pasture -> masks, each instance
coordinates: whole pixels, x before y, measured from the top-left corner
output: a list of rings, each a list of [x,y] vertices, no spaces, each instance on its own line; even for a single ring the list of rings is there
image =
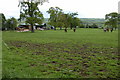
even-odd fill
[[[73,30],[68,30],[68,32],[64,32],[64,30],[55,30],[57,31],[51,30],[39,31],[35,31],[35,33],[25,32],[20,32],[8,31],[2,32],[2,36],[3,40],[2,45],[2,56],[3,60],[2,67],[3,68],[2,73],[2,77],[5,78],[118,78],[119,68],[118,57],[118,30],[112,32],[103,32],[103,30],[99,29],[77,29],[76,32],[71,31]],[[7,44],[7,46],[4,45]]]

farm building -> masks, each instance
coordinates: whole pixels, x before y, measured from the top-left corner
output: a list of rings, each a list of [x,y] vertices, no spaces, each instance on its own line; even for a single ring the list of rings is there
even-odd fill
[[[29,25],[20,25],[15,29],[19,32],[22,32],[31,31],[31,26]],[[34,30],[42,30],[46,29],[46,24],[42,25],[36,25],[34,26]]]
[[[20,25],[15,29],[19,32],[21,32],[30,31],[31,29],[30,25]]]

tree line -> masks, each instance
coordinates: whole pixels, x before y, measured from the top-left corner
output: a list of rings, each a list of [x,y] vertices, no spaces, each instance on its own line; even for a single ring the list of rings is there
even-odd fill
[[[47,12],[49,15],[50,13],[50,18],[48,19],[48,23],[46,23],[52,26],[54,26],[54,30],[56,30],[56,28],[64,29],[67,30],[68,28],[72,29],[74,28],[75,30],[77,26],[82,27],[82,26],[86,26],[86,28],[90,28],[90,26],[88,25],[84,25],[82,21],[81,22],[80,18],[77,17],[78,13],[64,13],[62,9],[58,7],[50,7],[48,11]],[[25,23],[29,25],[31,25],[31,32],[34,32],[34,30],[33,26],[37,24],[40,25],[43,23],[44,19],[42,12],[39,10],[38,5],[42,3],[38,2],[33,2],[27,1],[29,2],[21,2],[19,6],[20,8],[20,18],[17,20],[19,21],[25,20]],[[112,27],[116,29],[118,26],[120,15],[120,14],[119,14],[115,12],[107,14],[105,16],[105,26],[110,27]],[[4,14],[2,14],[2,24],[4,29],[7,28],[9,30],[14,30],[17,25],[17,21],[14,17],[10,18],[11,19],[6,20]],[[91,27],[96,28],[97,26],[94,22],[91,26]]]
[[[117,12],[113,12],[105,15],[105,20],[106,20],[104,25],[105,25],[106,28],[115,28],[116,31],[116,29],[120,24],[120,14],[117,13]]]
[[[58,7],[50,7],[48,11],[47,10],[48,15],[49,13],[50,15],[49,21],[48,24],[55,27],[54,28],[55,31],[58,26],[61,30],[63,27],[66,29],[69,27],[72,29],[72,28],[76,28],[76,26],[79,26],[81,22],[79,18],[75,17],[79,14],[75,13],[65,13]],[[40,4],[39,2],[35,2],[35,3],[31,1],[31,2],[29,1],[27,2],[21,2],[20,5],[21,3],[20,7],[21,5],[20,15],[20,19],[18,20],[26,20],[25,22],[31,25],[31,32],[34,32],[33,26],[36,24],[37,24],[41,25],[39,24],[43,23],[44,18],[42,13],[40,11],[38,7],[39,3]]]
[[[5,30],[15,30],[17,26],[17,22],[18,23],[17,21],[18,20],[13,17],[9,18],[11,19],[6,19],[4,15],[5,14],[1,14],[2,22],[2,28],[0,29]]]
[[[67,29],[68,28],[72,28],[70,29],[75,28],[77,27],[75,26],[80,26],[82,22],[81,21],[80,19],[75,16],[79,15],[76,13],[65,13],[62,11],[63,10],[58,7],[50,7],[48,11],[46,11],[50,14],[50,18],[48,20],[48,24],[52,25],[53,26],[54,26],[55,31],[57,26],[58,27],[61,28],[59,29],[65,28],[66,31]]]

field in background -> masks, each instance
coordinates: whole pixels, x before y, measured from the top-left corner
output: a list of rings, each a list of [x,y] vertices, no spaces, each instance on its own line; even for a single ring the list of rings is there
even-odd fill
[[[9,31],[3,32],[3,40],[4,42],[2,43],[3,47],[2,51],[3,59],[3,75],[1,75],[5,78],[100,78],[98,77],[107,78],[115,78],[119,77],[118,74],[119,69],[118,56],[118,49],[117,51],[118,43],[118,31],[110,32],[103,32],[103,30],[99,29],[77,29],[77,31],[75,32],[71,31],[73,30],[68,30],[67,34],[62,30],[55,30],[57,31],[52,30],[40,31],[36,31],[35,33],[25,32],[15,32]],[[4,46],[6,42],[7,46]]]

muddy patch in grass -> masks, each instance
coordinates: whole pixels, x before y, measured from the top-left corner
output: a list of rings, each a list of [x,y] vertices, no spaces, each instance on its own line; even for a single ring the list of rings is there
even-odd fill
[[[22,48],[27,49],[33,51],[33,53],[38,54],[42,53],[42,51],[55,52],[53,51],[57,52],[68,53],[73,53],[74,54],[78,52],[80,53],[81,52],[84,50],[86,50],[89,45],[87,44],[82,45],[74,44],[74,45],[70,43],[50,43],[42,44],[38,43],[40,44],[36,43],[30,43],[26,41],[10,41],[6,43],[10,46],[12,46],[18,48]]]
[[[105,47],[101,47],[93,45],[95,44],[87,43],[83,44],[77,43],[48,43],[44,44],[40,43],[32,43],[25,41],[9,41],[7,42],[8,46],[17,48],[17,52],[19,52],[19,50],[24,50],[31,53],[32,57],[30,56],[28,56],[32,59],[33,56],[41,56],[36,58],[35,57],[35,62],[30,61],[32,62],[29,65],[29,67],[33,67],[44,66],[42,67],[46,66],[47,69],[53,71],[61,72],[64,73],[73,75],[72,74],[74,73],[85,77],[89,77],[92,74],[99,72],[103,72],[103,75],[107,75],[110,76],[106,73],[111,73],[110,70],[111,72],[111,67],[117,66],[119,66],[119,64],[117,62],[118,57],[117,53],[117,48]],[[102,68],[105,66],[106,67],[110,67],[110,68]],[[117,71],[117,68],[115,68],[115,71]],[[41,72],[45,72],[43,71],[41,70]],[[99,73],[98,75],[95,76],[99,76]],[[39,58],[43,57],[42,58],[42,59]],[[13,48],[12,50],[14,50]],[[103,67],[101,67],[102,65]]]
[[[117,59],[118,57],[118,52],[117,48],[112,48],[111,50],[111,47],[103,48],[105,47],[99,47],[97,46],[93,47],[94,44],[88,43],[82,44],[82,45],[79,43],[80,44],[76,43],[77,44],[73,43],[75,44],[71,43],[48,43],[44,44],[40,43],[30,43],[26,41],[8,41],[7,43],[10,47],[14,47],[18,49],[19,50],[20,49],[24,51],[22,52],[27,51],[32,53],[32,55],[42,55],[46,54],[44,55],[49,56],[53,55],[53,57],[58,57],[56,56],[62,57],[60,56],[64,55],[64,57],[69,55],[70,56],[75,58],[73,59],[74,58],[67,58],[67,60],[70,60],[71,59],[72,61],[77,59],[77,57],[81,57],[83,59],[92,60],[92,58],[98,58],[98,54],[99,56],[100,57],[106,56],[105,59],[109,58],[112,59]],[[103,59],[101,58],[97,59],[99,60]],[[14,50],[13,48],[12,50]],[[18,52],[20,51],[16,51]]]

